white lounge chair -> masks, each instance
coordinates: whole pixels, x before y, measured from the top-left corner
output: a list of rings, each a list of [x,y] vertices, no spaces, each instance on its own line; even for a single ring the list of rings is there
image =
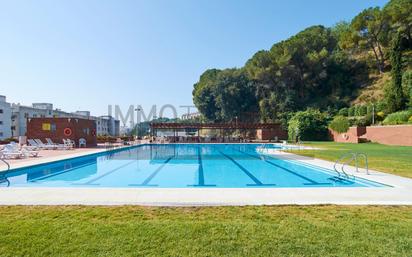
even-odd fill
[[[40,145],[47,149],[51,149],[53,150],[58,148],[55,146],[56,145],[45,143],[47,144],[43,143],[40,139],[34,139],[34,141],[35,141]]]
[[[75,146],[75,142],[69,139],[63,139],[63,142],[66,148],[67,147],[69,149],[73,149]]]
[[[43,144],[40,140],[40,142],[36,141],[38,140],[28,139],[28,144],[33,147],[35,147],[39,149],[49,150],[50,149],[54,149],[54,147]]]
[[[87,143],[86,139],[82,138],[80,138],[79,141],[79,148],[84,147],[86,147]]]
[[[24,157],[30,157],[28,156],[34,157],[38,157],[39,152],[35,150],[34,151],[32,147],[22,146],[22,147],[18,144],[14,142],[11,142],[11,143],[7,145],[10,146],[15,152],[19,152],[20,151],[23,156],[24,154]]]
[[[12,146],[7,144],[1,152],[3,158],[8,159],[18,159],[24,157],[23,153],[19,150],[17,150]]]
[[[57,149],[64,150],[68,150],[73,148],[69,146],[64,144],[58,144],[53,142],[50,138],[46,138],[47,144],[48,145],[52,145],[56,147]]]

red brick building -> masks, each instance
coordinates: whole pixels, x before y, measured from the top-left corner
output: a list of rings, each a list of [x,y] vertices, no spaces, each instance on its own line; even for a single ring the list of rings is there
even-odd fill
[[[70,139],[76,142],[76,146],[80,145],[79,144],[79,139],[84,138],[87,143],[87,147],[93,147],[97,145],[96,134],[96,122],[93,120],[74,118],[28,118],[27,121],[27,133],[26,135],[28,139],[39,139],[46,143],[46,138],[50,138],[53,142],[58,143],[63,143],[63,139]]]

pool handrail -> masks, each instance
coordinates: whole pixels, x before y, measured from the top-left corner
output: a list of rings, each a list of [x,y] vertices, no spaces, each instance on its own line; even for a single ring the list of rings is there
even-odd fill
[[[359,172],[359,158],[360,156],[364,157],[366,174],[369,175],[368,163],[368,159],[366,153],[350,152],[342,155],[339,159],[335,161],[334,166],[333,166],[335,171],[338,175],[340,178],[343,174],[346,178],[350,178],[349,174],[345,171],[344,167],[353,161],[355,161],[355,164],[356,172]],[[338,171],[337,167],[336,167],[339,163],[342,164],[341,168],[341,172]],[[347,160],[348,161],[342,162],[342,161],[346,159],[348,156],[352,157]],[[354,175],[351,176],[354,178]]]

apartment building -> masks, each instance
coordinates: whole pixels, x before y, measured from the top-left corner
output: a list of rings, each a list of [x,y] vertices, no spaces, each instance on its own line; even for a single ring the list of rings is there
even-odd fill
[[[27,129],[27,120],[31,118],[75,118],[92,120],[96,122],[96,135],[102,135],[119,136],[119,126],[120,122],[112,117],[108,116],[97,117],[91,116],[89,111],[65,112],[59,109],[53,109],[53,104],[49,103],[33,103],[32,106],[26,106],[18,104],[11,104],[11,136],[15,137],[22,136],[26,135]]]
[[[6,97],[1,95],[0,96],[0,140],[7,139],[5,138],[9,138],[12,136],[11,129],[11,104],[6,102]]]
[[[96,117],[96,134],[99,136],[119,136],[120,134],[120,121],[115,119],[111,116],[99,116],[101,117]]]

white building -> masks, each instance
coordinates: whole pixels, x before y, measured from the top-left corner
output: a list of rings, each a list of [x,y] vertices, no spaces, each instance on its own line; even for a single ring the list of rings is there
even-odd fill
[[[96,134],[99,136],[119,136],[120,134],[120,122],[119,120],[115,120],[112,116],[102,116],[94,118],[96,119],[96,129],[97,127]]]
[[[11,129],[11,104],[6,102],[6,97],[1,95],[0,96],[0,140],[7,139],[5,138],[9,138],[12,136]]]
[[[2,132],[6,135],[5,138],[22,136],[26,135],[27,127],[27,119],[32,118],[78,118],[94,120],[96,121],[96,129],[97,127],[96,135],[120,136],[119,127],[120,122],[112,117],[110,116],[105,116],[97,117],[91,116],[89,111],[65,112],[59,109],[53,109],[53,104],[49,103],[33,103],[32,106],[26,106],[18,104],[12,104],[9,112],[8,124],[9,129],[9,133]],[[8,111],[10,108],[10,104],[8,104]],[[2,128],[0,124],[0,133]],[[3,97],[4,101],[5,103],[5,97]],[[2,117],[0,112],[0,119]]]

